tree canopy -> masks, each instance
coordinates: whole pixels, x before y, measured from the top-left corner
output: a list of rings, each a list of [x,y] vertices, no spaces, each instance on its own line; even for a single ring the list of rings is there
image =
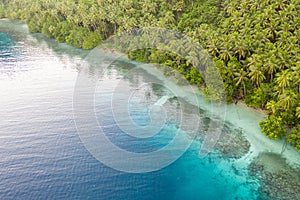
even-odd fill
[[[285,139],[293,145],[300,151],[300,24],[300,4],[299,0],[154,0],[33,0],[3,0],[0,9],[0,16],[15,19],[20,19],[26,22],[31,32],[40,32],[51,38],[55,38],[59,42],[65,42],[79,48],[90,49],[98,45],[103,40],[119,32],[141,27],[160,27],[174,29],[183,33],[198,41],[213,58],[222,76],[226,90],[228,102],[243,100],[250,106],[262,108],[266,110],[268,114],[267,118],[260,123],[263,133],[274,139]],[[192,65],[182,58],[169,52],[163,52],[152,49],[129,52],[129,58],[145,62],[162,63],[179,72],[191,82],[206,92],[205,84],[201,75]]]

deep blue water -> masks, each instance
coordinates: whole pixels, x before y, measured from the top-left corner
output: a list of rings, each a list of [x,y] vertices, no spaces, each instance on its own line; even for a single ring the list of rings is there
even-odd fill
[[[187,151],[174,163],[158,171],[136,174],[121,172],[110,168],[100,162],[87,150],[78,133],[74,122],[73,99],[74,86],[84,58],[89,52],[76,49],[64,44],[59,44],[40,35],[29,35],[23,24],[16,22],[0,21],[0,170],[0,199],[98,199],[113,200],[118,199],[127,200],[175,200],[184,199],[188,200],[209,199],[257,199],[257,193],[258,183],[247,174],[247,169],[236,165],[232,162],[213,155],[202,158],[198,157],[200,145],[199,141],[195,141]],[[110,85],[122,79],[133,88],[142,88],[144,93],[134,94],[129,103],[129,112],[135,124],[145,127],[151,120],[148,114],[147,105],[155,102],[165,95],[170,95],[170,91],[158,85],[151,85],[146,72],[136,73],[134,78],[123,77],[127,68],[134,67],[135,63],[117,62],[102,75],[95,93],[95,114],[100,125],[103,126],[108,138],[121,148],[134,152],[149,152],[154,151],[168,144],[178,130],[176,119],[168,118],[165,124],[158,134],[152,138],[144,139],[138,139],[128,136],[118,128],[109,108],[111,101],[111,94],[109,87],[101,88],[101,86]],[[98,69],[90,68],[86,77],[93,79],[97,73]],[[177,110],[175,104],[169,104],[167,111],[176,115]],[[107,150],[106,155],[110,156],[111,151]],[[146,98],[150,93],[152,98]]]

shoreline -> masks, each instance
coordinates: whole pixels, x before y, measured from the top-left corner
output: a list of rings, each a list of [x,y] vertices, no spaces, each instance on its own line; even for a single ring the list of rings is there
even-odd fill
[[[261,109],[257,109],[247,106],[245,102],[240,101],[236,104],[224,104],[222,108],[225,108],[226,115],[224,119],[224,125],[228,125],[232,129],[239,129],[250,144],[250,149],[239,158],[228,158],[224,157],[224,154],[220,154],[220,160],[217,160],[219,166],[223,173],[228,173],[230,176],[233,169],[238,172],[240,177],[244,177],[245,183],[248,183],[248,170],[251,174],[251,165],[256,162],[258,167],[253,171],[258,174],[260,173],[264,176],[258,175],[256,178],[257,184],[262,183],[259,187],[258,194],[263,194],[264,190],[276,194],[276,192],[280,193],[284,196],[285,189],[291,190],[289,184],[284,184],[274,187],[277,182],[289,183],[289,180],[299,183],[299,181],[293,177],[286,166],[290,166],[295,169],[296,173],[300,173],[300,153],[295,150],[292,146],[288,145],[287,149],[281,155],[283,141],[275,141],[268,138],[261,131],[258,122],[266,117],[266,113]],[[176,96],[182,97],[190,103],[201,109],[204,109],[209,114],[204,117],[220,117],[222,121],[223,113],[220,114],[221,109],[212,103],[206,102],[202,92],[195,86],[190,87],[184,86],[177,86],[181,89]],[[102,51],[104,53],[117,59],[122,59],[137,64],[137,67],[143,69],[148,73],[155,76],[159,79],[163,78],[163,83],[167,88],[169,84],[176,84],[173,77],[169,78],[164,75],[163,70],[153,64],[141,63],[127,59],[128,55],[108,48],[102,48],[98,47],[96,50]],[[232,152],[241,151],[241,148],[230,144],[244,144],[239,140],[228,142],[227,147],[232,147]],[[288,174],[282,178],[281,171]],[[278,157],[287,161],[286,164],[280,158],[278,162]],[[300,185],[295,185],[295,192]],[[194,100],[195,93],[198,99]],[[265,168],[260,169],[260,164]],[[90,53],[94,50],[91,50],[86,52]],[[198,148],[194,150],[197,154]],[[200,147],[201,143],[200,141],[198,147]],[[210,155],[213,157],[216,155],[212,154]],[[290,198],[294,200],[299,198]],[[201,158],[195,157],[196,160]],[[276,156],[272,156],[273,152]],[[211,107],[217,107],[212,109]]]
[[[278,154],[287,159],[288,163],[295,167],[300,168],[300,153],[293,148],[289,143],[285,151],[281,155],[282,147],[284,141],[280,140],[274,140],[270,139],[261,132],[258,122],[266,117],[266,111],[259,108],[248,107],[244,101],[240,101],[236,104],[226,104],[226,113],[225,122],[229,122],[231,124],[235,127],[241,129],[251,144],[249,153],[245,156],[248,160],[257,156],[262,152],[270,152]],[[211,105],[203,100],[203,96],[201,92],[196,86],[192,86],[193,90],[192,92],[196,91],[201,99],[200,105],[196,104],[193,99],[190,99],[191,92],[188,91],[182,94],[190,103],[205,109],[205,110],[210,111],[211,109]],[[139,63],[136,61],[129,60],[128,58],[128,54],[120,52],[114,49],[104,48],[95,47],[103,52],[112,56],[116,56],[122,58],[128,59],[128,60],[134,62]],[[162,76],[164,76],[162,71],[155,66],[155,64],[147,63],[141,63],[141,66],[152,66],[155,70],[148,67],[141,67],[151,74],[154,73],[156,76],[158,70]],[[5,21],[14,21],[7,18],[1,18],[0,20]],[[215,110],[213,114],[218,114],[217,111],[219,110]],[[22,20],[17,20],[20,21],[25,24]],[[93,51],[93,49],[88,51]]]
[[[234,127],[241,130],[251,144],[249,152],[244,156],[238,160],[249,162],[249,163],[261,153],[273,153],[277,154],[286,159],[288,164],[292,167],[300,170],[300,153],[292,146],[289,143],[284,151],[281,155],[284,140],[273,140],[264,135],[261,131],[261,129],[259,126],[259,121],[264,120],[267,114],[265,110],[258,108],[248,107],[244,101],[240,101],[236,104],[233,103],[224,105],[226,108],[226,112],[225,123],[230,123]],[[158,75],[157,72],[159,70],[160,76],[164,76],[162,71],[155,66],[155,64],[147,63],[141,63],[143,69],[144,69],[149,73],[153,75]],[[103,51],[113,56],[115,55],[125,57],[128,59],[126,54],[120,53],[115,50],[111,52],[108,48]],[[199,103],[199,107],[208,111],[211,111],[210,104],[202,100]],[[191,86],[193,87],[193,91],[197,92],[200,98],[205,98],[201,92],[196,86]],[[193,100],[189,98],[189,93],[183,94],[183,96],[192,104],[197,106]],[[216,115],[218,110],[214,110]],[[133,61],[139,63],[141,62]],[[151,66],[150,68],[146,66]]]

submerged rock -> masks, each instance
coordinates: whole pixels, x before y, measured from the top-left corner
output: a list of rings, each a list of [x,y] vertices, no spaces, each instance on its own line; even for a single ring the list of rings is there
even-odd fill
[[[215,147],[215,149],[221,153],[223,157],[228,158],[232,158],[236,159],[240,158],[248,153],[250,149],[250,143],[245,136],[241,130],[231,129],[226,125],[225,124],[224,129],[224,130],[217,143]]]
[[[261,184],[260,191],[259,189],[260,195],[260,199],[265,200],[293,200],[300,199],[300,170],[293,168],[287,164],[285,159],[278,154],[270,153],[262,153],[253,160],[249,167],[250,175],[256,176],[260,180]]]

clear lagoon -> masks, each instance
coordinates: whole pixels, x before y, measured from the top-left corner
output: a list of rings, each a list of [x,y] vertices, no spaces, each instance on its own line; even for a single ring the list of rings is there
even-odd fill
[[[240,131],[251,144],[248,152],[238,158],[229,158],[217,150],[202,159],[198,156],[201,144],[201,138],[197,139],[180,158],[170,165],[157,171],[137,174],[121,172],[110,168],[99,161],[87,150],[78,133],[74,121],[73,100],[74,88],[78,74],[81,70],[81,64],[90,52],[77,49],[65,44],[60,44],[39,34],[29,34],[25,24],[3,20],[0,23],[0,184],[0,199],[58,199],[153,200],[252,199],[258,199],[261,182],[255,177],[250,175],[248,167],[251,159],[260,151],[265,151],[272,145],[275,152],[280,152],[280,142],[273,142],[262,136],[257,125],[258,121],[263,118],[263,114],[258,112],[249,110],[242,105],[229,105],[225,123],[224,134],[229,134]],[[115,144],[124,149],[134,152],[149,152],[154,151],[168,144],[178,130],[176,118],[176,99],[172,98],[174,94],[160,85],[151,84],[151,77],[156,77],[145,70],[137,70],[134,76],[126,76],[127,71],[141,64],[124,60],[119,60],[110,66],[97,82],[98,86],[95,92],[95,114],[100,125],[104,127],[107,137]],[[145,139],[137,139],[124,134],[118,127],[109,108],[112,96],[113,85],[121,80],[129,86],[130,90],[136,90],[129,104],[129,112],[134,123],[143,126],[151,121],[148,115],[147,106],[154,104],[164,104],[167,112],[170,116],[161,130],[153,137]],[[98,68],[92,67],[86,72],[86,79],[94,79],[101,70],[101,64]],[[297,153],[288,147],[286,155],[299,162]],[[199,94],[201,104],[199,109],[205,114],[208,106]],[[111,152],[108,150],[104,153],[109,157]],[[195,107],[186,102],[186,107]]]

